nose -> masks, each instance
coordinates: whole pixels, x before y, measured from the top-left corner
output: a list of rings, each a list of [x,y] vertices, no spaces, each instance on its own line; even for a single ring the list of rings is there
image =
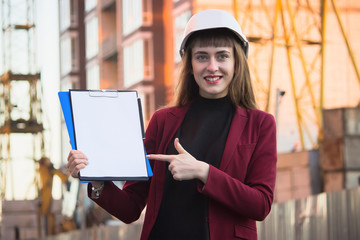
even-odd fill
[[[209,63],[207,67],[207,70],[210,72],[216,72],[218,69],[218,64],[215,58],[213,57],[211,57],[209,61]]]

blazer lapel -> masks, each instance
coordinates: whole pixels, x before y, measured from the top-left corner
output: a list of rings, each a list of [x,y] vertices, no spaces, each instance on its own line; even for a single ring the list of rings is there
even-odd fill
[[[225,170],[230,162],[234,152],[235,151],[237,146],[240,141],[242,133],[246,125],[248,120],[248,116],[246,110],[242,108],[238,107],[234,115],[229,132],[224,150],[224,151],[221,162],[219,168],[221,170]]]
[[[183,107],[178,107],[172,108],[167,112],[167,116],[165,120],[164,126],[163,139],[166,139],[166,142],[164,142],[160,149],[165,153],[166,149],[174,135],[180,126],[190,106],[190,104],[187,105]]]

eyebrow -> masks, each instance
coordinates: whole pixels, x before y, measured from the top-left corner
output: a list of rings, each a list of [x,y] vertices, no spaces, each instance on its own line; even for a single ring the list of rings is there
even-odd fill
[[[193,53],[194,55],[199,54],[208,54],[208,52],[207,51],[203,51],[199,50],[201,51],[197,51]],[[228,53],[230,53],[230,51],[224,50],[220,50],[222,51],[218,51],[214,54]]]

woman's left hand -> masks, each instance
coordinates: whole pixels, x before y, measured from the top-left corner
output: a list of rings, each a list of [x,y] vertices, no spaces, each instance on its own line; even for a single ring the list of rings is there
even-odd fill
[[[153,154],[147,155],[147,159],[153,160],[164,161],[169,162],[169,170],[172,174],[174,179],[179,181],[195,179],[196,178],[200,180],[205,184],[207,180],[209,171],[209,165],[202,161],[196,159],[183,148],[179,142],[177,137],[174,142],[175,149],[177,150],[179,154],[175,155]]]

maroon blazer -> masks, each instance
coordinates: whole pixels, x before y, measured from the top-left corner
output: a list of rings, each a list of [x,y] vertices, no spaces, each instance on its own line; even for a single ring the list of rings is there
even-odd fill
[[[235,112],[230,129],[219,169],[210,166],[208,178],[206,185],[199,181],[197,190],[209,198],[208,222],[209,222],[210,239],[257,239],[256,222],[264,219],[269,214],[273,200],[273,193],[275,184],[277,155],[276,146],[276,128],[273,116],[259,110],[249,110],[238,107]],[[146,213],[142,231],[141,239],[147,239],[155,223],[162,199],[166,167],[165,162],[155,161],[152,164],[154,175],[149,181],[127,181],[122,190],[118,188],[111,182],[107,182],[99,199],[94,199],[94,201],[114,216],[126,223],[130,223],[138,219],[143,209],[147,205]],[[190,105],[183,107],[176,107],[161,109],[154,113],[146,132],[145,146],[148,153],[159,153],[164,154],[170,141],[180,126]],[[90,198],[90,185],[88,191]]]

